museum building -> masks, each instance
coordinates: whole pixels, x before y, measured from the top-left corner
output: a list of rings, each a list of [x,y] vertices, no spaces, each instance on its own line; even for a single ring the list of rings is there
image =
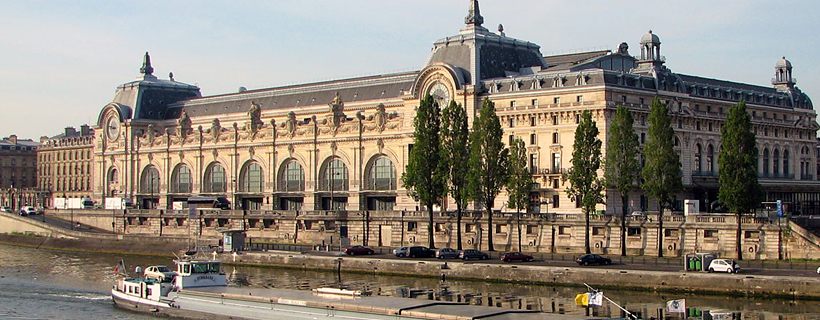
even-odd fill
[[[170,208],[193,197],[225,198],[236,208],[253,211],[366,211],[415,211],[421,208],[400,184],[413,142],[413,119],[420,100],[429,93],[443,106],[453,100],[466,107],[471,124],[485,98],[494,102],[505,133],[505,143],[518,136],[526,142],[529,166],[537,183],[533,191],[533,211],[573,214],[582,211],[567,195],[562,175],[570,165],[575,131],[582,112],[591,111],[606,149],[608,128],[618,106],[624,105],[632,111],[641,146],[646,142],[649,106],[656,97],[669,106],[685,190],[676,196],[676,210],[681,210],[683,199],[697,199],[702,211],[709,211],[717,197],[720,132],[730,105],[745,101],[757,136],[759,177],[769,201],[783,200],[793,214],[817,212],[820,202],[817,177],[817,122],[811,99],[797,87],[790,61],[776,58],[772,86],[761,86],[676,73],[667,67],[659,36],[651,31],[641,37],[634,57],[625,41],[617,49],[544,56],[536,44],[507,36],[501,26],[494,32],[484,27],[477,1],[472,1],[463,28],[453,35],[435,41],[426,63],[417,71],[250,90],[203,97],[197,86],[157,77],[147,52],[138,78],[119,86],[112,101],[101,109],[93,131],[93,198],[102,204],[105,198],[129,198],[142,208]],[[639,191],[630,196],[631,211],[657,211],[654,202]],[[620,216],[620,196],[610,196],[597,209]],[[496,201],[495,208],[506,212],[504,193]]]

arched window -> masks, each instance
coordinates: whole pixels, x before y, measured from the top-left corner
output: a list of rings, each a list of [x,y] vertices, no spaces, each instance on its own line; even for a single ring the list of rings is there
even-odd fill
[[[701,161],[702,153],[701,146],[700,144],[696,144],[695,149],[694,164],[695,168],[694,168],[696,172],[700,172],[701,170]]]
[[[386,156],[382,156],[375,160],[370,169],[367,182],[368,189],[373,190],[396,190],[396,171],[392,162]]]
[[[780,155],[779,150],[775,149],[773,152],[773,160],[772,165],[773,163],[773,169],[772,171],[775,176],[776,176],[780,173],[779,166]]]
[[[713,157],[714,159],[714,149],[712,145],[711,144],[707,146],[707,156],[706,160],[707,166],[707,170],[712,173],[715,173]]]
[[[215,163],[210,166],[206,172],[204,179],[204,192],[209,193],[221,193],[226,192],[227,188],[227,183],[226,174],[224,169],[219,163]]]
[[[243,169],[240,180],[241,180],[240,189],[241,192],[255,192],[257,193],[262,192],[264,177],[263,171],[261,167],[258,163],[254,162],[248,162]]]
[[[160,180],[160,176],[158,170],[154,166],[150,166],[144,169],[141,181],[141,185],[140,192],[146,194],[155,194],[159,193]]]
[[[783,154],[783,174],[788,177],[790,171],[789,168],[789,153],[788,149],[784,149]]]
[[[283,165],[283,169],[280,173],[279,186],[279,191],[304,191],[304,171],[301,165],[295,160],[291,159]]]
[[[339,158],[335,158],[326,162],[320,179],[320,190],[329,191],[337,191],[341,190],[344,191],[348,190],[349,173],[346,166]]]
[[[172,175],[171,193],[192,193],[192,182],[190,169],[184,164],[181,164],[177,166]]]
[[[108,178],[108,182],[111,183],[118,183],[118,171],[116,168],[112,168],[109,172]]]
[[[763,176],[768,176],[769,172],[769,152],[767,148],[765,148],[763,152],[762,172],[765,175]]]

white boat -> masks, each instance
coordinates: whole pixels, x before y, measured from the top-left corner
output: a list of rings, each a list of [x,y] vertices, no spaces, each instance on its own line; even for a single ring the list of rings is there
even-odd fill
[[[175,261],[177,274],[172,281],[162,282],[152,279],[120,278],[110,292],[116,306],[129,310],[161,316],[194,319],[241,319],[256,320],[269,319],[273,320],[302,319],[388,319],[392,320],[409,319],[450,319],[454,320],[483,319],[525,320],[546,319],[575,320],[585,317],[470,305],[459,303],[364,295],[357,291],[329,288],[320,288],[309,291],[240,287],[228,286],[225,274],[220,271],[220,261],[181,259]]]

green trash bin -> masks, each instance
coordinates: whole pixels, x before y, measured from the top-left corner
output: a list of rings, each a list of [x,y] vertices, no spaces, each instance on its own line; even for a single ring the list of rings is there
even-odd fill
[[[689,258],[688,263],[688,270],[696,270],[695,267],[695,258]]]
[[[695,262],[695,270],[699,270],[698,271],[702,270],[702,264],[700,260],[698,259],[696,259]]]

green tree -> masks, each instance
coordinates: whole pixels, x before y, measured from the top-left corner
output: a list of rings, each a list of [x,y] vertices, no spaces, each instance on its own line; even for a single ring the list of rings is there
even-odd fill
[[[622,213],[620,229],[621,239],[621,255],[626,257],[626,217],[628,213],[628,196],[630,192],[637,188],[640,182],[640,165],[638,158],[640,153],[638,137],[633,128],[633,116],[626,106],[618,106],[615,116],[610,124],[610,135],[607,143],[604,175],[607,187],[616,189],[620,193],[622,201]]]
[[[521,251],[521,230],[520,217],[522,209],[526,210],[529,204],[532,187],[532,175],[527,166],[527,151],[524,141],[516,136],[509,147],[508,178],[506,189],[509,196],[507,207],[516,209],[516,213],[518,236],[518,251]]]
[[[469,166],[465,165],[469,160],[469,133],[466,110],[459,104],[452,100],[449,105],[442,111],[442,120],[440,136],[441,147],[440,149],[441,159],[446,169],[446,187],[456,206],[457,230],[457,249],[462,251],[462,232],[461,223],[463,215],[463,211],[466,206],[469,199],[469,191],[467,187],[467,175]]]
[[[737,259],[742,261],[741,238],[741,218],[743,214],[751,213],[760,204],[764,197],[764,193],[758,181],[756,159],[757,150],[755,136],[751,129],[751,119],[744,102],[740,102],[729,109],[726,121],[721,131],[721,140],[722,148],[719,153],[719,181],[720,185],[718,198],[737,218],[736,242],[737,254]]]
[[[485,98],[478,116],[475,119],[470,137],[469,182],[472,198],[481,203],[486,211],[488,222],[488,251],[494,251],[493,240],[493,232],[492,211],[495,199],[507,180],[507,170],[508,150],[502,142],[503,131],[496,113],[494,103]]]
[[[658,256],[663,258],[663,209],[667,207],[672,208],[673,194],[682,190],[681,165],[679,156],[674,149],[674,134],[667,106],[656,97],[652,103],[649,118],[649,127],[647,141],[644,148],[646,163],[642,171],[643,178],[650,177],[644,180],[642,186],[645,191],[657,199],[659,211],[658,218]]]
[[[590,212],[594,211],[597,204],[603,203],[603,196],[604,182],[597,176],[601,165],[601,149],[602,143],[598,136],[599,132],[595,121],[589,111],[584,111],[581,116],[581,120],[576,130],[571,163],[572,167],[564,177],[572,185],[566,190],[571,199],[580,200],[586,223],[585,238],[585,252],[590,254]]]
[[[440,129],[440,111],[438,103],[428,94],[420,103],[414,119],[414,144],[410,153],[406,170],[402,177],[403,186],[408,190],[413,197],[418,199],[422,205],[426,206],[429,215],[428,236],[430,248],[435,248],[433,224],[433,206],[439,204],[445,193],[444,185],[446,172],[440,157],[439,133]]]

